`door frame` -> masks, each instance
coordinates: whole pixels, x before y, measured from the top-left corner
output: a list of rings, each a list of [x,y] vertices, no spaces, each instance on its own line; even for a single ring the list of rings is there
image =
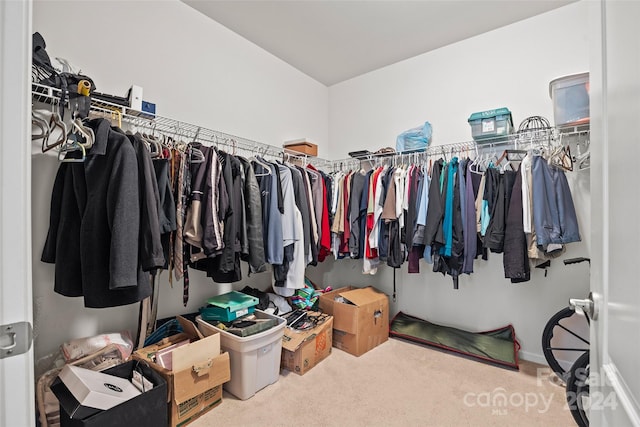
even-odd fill
[[[611,206],[610,197],[610,186],[608,169],[610,161],[609,145],[610,141],[609,114],[609,90],[607,34],[607,6],[616,3],[605,0],[590,2],[590,28],[593,35],[591,54],[590,89],[591,143],[591,222],[592,226],[591,271],[591,288],[596,308],[600,314],[598,320],[592,323],[591,333],[590,372],[590,392],[592,399],[597,398],[599,403],[597,409],[592,409],[590,415],[590,425],[595,427],[606,426],[640,426],[640,408],[624,378],[619,371],[609,354],[609,338],[610,318],[608,309],[611,283],[610,260],[610,210],[616,208]]]
[[[0,324],[24,322],[32,323],[32,267],[31,214],[31,119],[32,0],[12,1],[0,1]],[[30,349],[25,353],[0,360],[0,426],[35,426],[34,391],[34,350],[31,344]]]

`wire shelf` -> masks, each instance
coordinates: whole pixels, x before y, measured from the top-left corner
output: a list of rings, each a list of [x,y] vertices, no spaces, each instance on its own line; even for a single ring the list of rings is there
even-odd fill
[[[356,168],[361,166],[363,162],[379,162],[386,158],[395,163],[416,162],[432,156],[452,157],[464,153],[469,155],[501,148],[528,149],[548,148],[553,144],[563,144],[579,141],[583,138],[588,142],[590,130],[588,124],[573,127],[551,128],[538,128],[526,129],[510,135],[479,141],[468,141],[430,146],[424,151],[397,153],[385,153],[377,154],[364,152],[356,158],[352,157],[334,160],[329,160],[302,154],[295,154],[283,148],[185,122],[157,115],[150,116],[132,109],[127,106],[98,99],[92,99],[91,106],[92,113],[119,120],[133,127],[132,130],[171,136],[178,140],[192,142],[200,142],[208,145],[221,146],[234,153],[241,152],[248,155],[254,154],[284,160],[291,160],[305,165],[310,163],[319,168],[332,169]],[[34,101],[46,103],[55,106],[60,102],[60,90],[49,86],[32,83],[32,96]]]
[[[223,146],[234,153],[241,151],[245,154],[251,155],[253,154],[285,160],[291,160],[306,164],[310,163],[318,167],[327,167],[332,163],[327,160],[302,154],[295,154],[278,147],[227,133],[157,115],[151,116],[146,113],[139,112],[126,106],[98,99],[92,99],[90,111],[95,114],[102,116],[116,119],[131,126],[136,131],[145,131],[151,134],[161,134],[172,137],[177,140],[203,143],[207,145]],[[49,104],[55,106],[59,104],[62,92],[58,89],[36,83],[32,83],[32,99],[37,102]]]
[[[481,152],[495,151],[501,148],[508,149],[512,148],[516,150],[547,149],[553,144],[564,144],[585,138],[588,142],[590,132],[588,124],[569,128],[533,128],[505,136],[484,139],[480,141],[466,141],[447,144],[431,145],[422,151],[386,153],[367,153],[359,154],[355,157],[339,159],[331,161],[333,170],[351,167],[359,167],[364,161],[372,164],[376,162],[382,162],[386,159],[394,163],[418,162],[432,156],[451,157],[461,154],[470,154],[477,155]]]

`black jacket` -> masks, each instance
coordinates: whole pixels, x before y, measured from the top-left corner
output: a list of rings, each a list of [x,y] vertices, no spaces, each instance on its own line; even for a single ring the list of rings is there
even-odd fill
[[[429,189],[429,203],[427,209],[427,217],[425,226],[424,243],[427,246],[435,245],[436,250],[445,243],[442,227],[444,217],[445,201],[445,193],[441,189],[440,185],[441,175],[443,173],[444,163],[443,159],[440,159],[433,164],[431,174],[431,181]],[[447,178],[445,174],[443,189],[447,187]],[[434,249],[433,253],[437,252]]]
[[[512,283],[524,282],[530,280],[530,267],[528,258],[527,241],[524,231],[523,222],[522,178],[518,169],[512,191],[506,219],[504,249],[503,262],[505,277],[511,279]]]
[[[246,230],[248,242],[248,255],[242,259],[249,263],[250,272],[253,273],[266,271],[266,265],[263,238],[261,192],[252,167],[248,160],[238,156],[245,173],[244,190],[244,196],[246,215]]]
[[[149,271],[164,267],[165,263],[164,252],[162,247],[159,218],[160,197],[154,168],[152,160],[144,142],[139,135],[127,135],[133,146],[136,153],[138,165],[138,178],[141,221],[139,234],[140,238],[139,244],[140,260],[143,271]],[[118,133],[122,131],[118,128],[111,128]]]
[[[151,294],[151,286],[139,263],[139,247],[140,213],[137,157],[134,148],[125,135],[112,130],[108,121],[101,119],[89,121],[88,125],[94,130],[95,142],[83,163],[61,163],[52,192],[50,227],[41,258],[43,262],[55,263],[55,292],[68,296],[84,296],[85,307],[98,308],[124,305],[140,301]]]

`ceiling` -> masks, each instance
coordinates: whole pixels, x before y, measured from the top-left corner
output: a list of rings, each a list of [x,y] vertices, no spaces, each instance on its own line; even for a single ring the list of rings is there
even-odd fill
[[[571,3],[575,0],[372,0],[278,0],[182,0],[187,4],[325,85],[329,86],[391,64]]]

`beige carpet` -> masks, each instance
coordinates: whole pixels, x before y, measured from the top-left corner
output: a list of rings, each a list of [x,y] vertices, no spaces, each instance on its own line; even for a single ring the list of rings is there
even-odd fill
[[[283,371],[278,382],[267,387],[246,401],[242,401],[225,392],[222,404],[192,423],[193,427],[216,426],[450,426],[454,427],[471,426],[575,426],[569,411],[565,407],[564,389],[551,381],[548,368],[528,362],[522,362],[518,372],[492,366],[396,339],[390,340],[358,358],[334,348],[330,356],[303,376]]]

